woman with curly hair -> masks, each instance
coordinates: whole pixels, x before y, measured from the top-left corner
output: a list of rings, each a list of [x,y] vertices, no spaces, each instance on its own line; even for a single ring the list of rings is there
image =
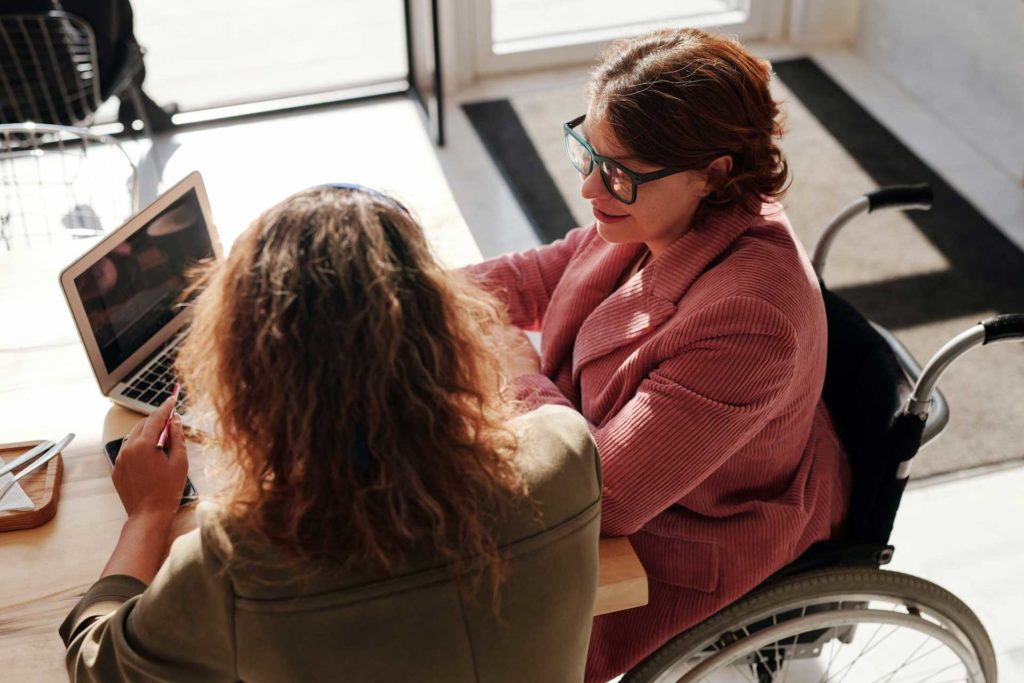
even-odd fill
[[[419,225],[396,200],[359,186],[322,186],[294,195],[266,212],[236,241],[226,262],[209,265],[198,284],[191,327],[177,362],[192,403],[190,413],[212,417],[214,442],[230,476],[228,485],[196,529],[178,539],[163,559],[188,466],[180,418],[173,417],[167,458],[154,444],[173,406],[166,404],[131,430],[114,469],[114,482],[129,516],[103,576],[85,595],[61,627],[71,680],[295,680],[567,681],[582,678],[595,591],[600,484],[596,450],[584,420],[573,411],[553,406],[525,414],[502,392],[509,370],[497,341],[505,328],[501,307],[462,275],[444,271],[432,258]]]
[[[584,415],[598,444],[603,471],[602,534],[629,537],[649,577],[649,605],[595,618],[587,666],[587,681],[604,681],[630,668],[677,633],[722,609],[817,542],[838,533],[845,511],[851,473],[821,398],[826,360],[826,319],[817,280],[778,202],[787,181],[787,165],[774,140],[781,132],[769,87],[770,65],[748,54],[736,41],[692,29],[663,30],[612,44],[591,77],[588,112],[563,125],[568,159],[582,176],[582,196],[591,203],[595,222],[535,251],[500,257],[469,269],[504,303],[515,327],[543,332],[539,359],[524,348],[520,363],[534,366],[513,383],[520,399],[531,405],[565,405]]]

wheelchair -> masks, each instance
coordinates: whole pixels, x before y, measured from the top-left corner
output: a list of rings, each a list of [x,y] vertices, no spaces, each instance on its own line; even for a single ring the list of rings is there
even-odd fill
[[[998,679],[995,653],[982,623],[962,601],[941,587],[914,576],[881,569],[893,556],[889,538],[915,453],[941,432],[950,418],[946,401],[935,385],[944,370],[963,353],[979,345],[1024,338],[1024,314],[1001,315],[979,323],[948,341],[922,369],[894,335],[869,321],[821,283],[830,335],[823,396],[851,464],[853,480],[850,508],[843,538],[818,543],[755,589],[714,616],[676,636],[622,677],[622,683],[711,682],[783,683],[892,682],[905,681],[993,683]],[[930,209],[933,194],[927,185],[885,187],[858,198],[831,220],[815,247],[812,263],[820,279],[826,256],[836,233],[856,215],[883,208]]]

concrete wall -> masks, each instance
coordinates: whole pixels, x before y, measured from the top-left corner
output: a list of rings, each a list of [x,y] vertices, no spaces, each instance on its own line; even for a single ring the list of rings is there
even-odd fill
[[[957,0],[862,0],[858,50],[863,57],[890,77],[1018,183],[1024,183],[1024,3],[1020,0],[979,0],[972,2]]]

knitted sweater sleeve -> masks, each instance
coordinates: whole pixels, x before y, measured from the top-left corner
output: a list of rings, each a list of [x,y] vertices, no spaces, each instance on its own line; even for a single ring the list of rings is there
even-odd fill
[[[606,535],[631,535],[700,484],[764,427],[792,384],[797,347],[795,328],[777,309],[760,299],[736,297],[713,303],[694,316],[679,333],[678,350],[644,378],[631,398],[599,425],[589,424],[599,450],[603,472],[602,533]],[[547,377],[531,374],[518,380],[517,395],[528,404],[554,403],[568,406],[568,401]]]

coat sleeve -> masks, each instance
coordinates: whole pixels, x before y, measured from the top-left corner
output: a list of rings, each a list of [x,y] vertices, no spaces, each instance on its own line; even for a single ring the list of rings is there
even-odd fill
[[[102,578],[85,595],[61,626],[60,633],[67,647],[66,664],[70,681],[148,681],[152,680],[237,681],[232,620],[232,592],[221,562],[202,544],[199,529],[176,540],[166,561],[149,587],[130,577],[118,576]]]
[[[587,232],[588,228],[576,228],[568,233],[566,237],[551,244],[524,252],[503,255],[466,268],[482,286],[496,296],[505,304],[512,324],[523,329],[534,331],[539,330],[553,292],[573,256],[580,247]]]
[[[679,349],[646,376],[631,399],[600,425],[590,425],[598,446],[603,472],[602,534],[631,535],[694,489],[764,428],[793,383],[798,341],[794,327],[776,308],[758,298],[736,297],[711,304],[688,320],[675,339]],[[567,403],[548,378],[528,376],[516,387],[527,402]]]

